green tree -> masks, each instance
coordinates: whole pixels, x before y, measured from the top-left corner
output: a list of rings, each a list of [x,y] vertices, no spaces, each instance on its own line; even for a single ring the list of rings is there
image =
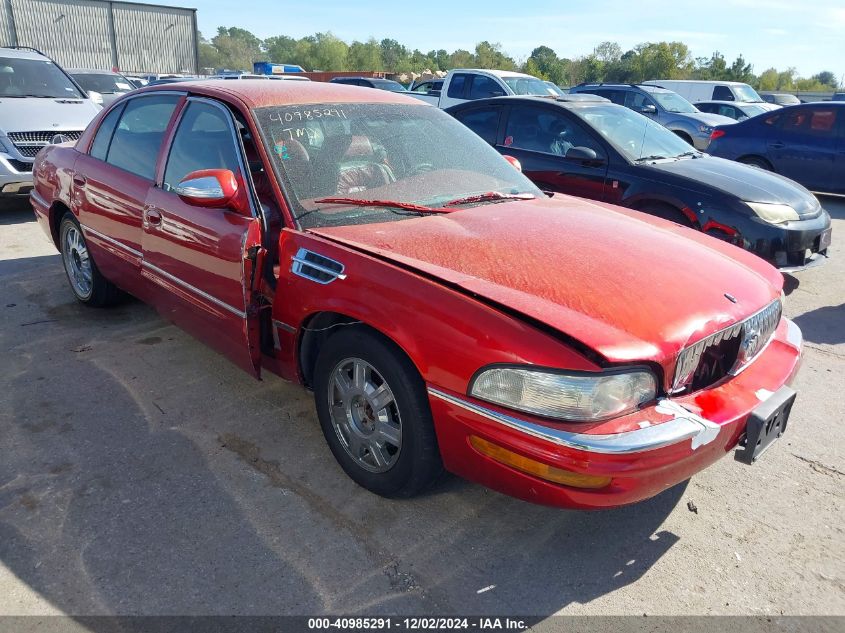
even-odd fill
[[[395,40],[386,38],[380,41],[381,57],[386,71],[393,72],[401,72],[407,64],[409,56],[408,49]]]
[[[350,45],[347,58],[348,60],[348,66],[350,70],[364,70],[381,71],[384,67],[381,55],[381,49],[377,40],[371,38],[366,42],[355,41]]]
[[[200,32],[197,32],[198,52],[198,64],[201,72],[212,73],[216,71],[220,66],[220,54],[210,41],[205,38]]]
[[[304,65],[302,62],[310,62],[310,60],[303,60],[297,59],[297,40],[288,36],[282,35],[268,38],[264,42],[264,48],[267,53],[268,60],[277,63],[286,63]]]
[[[811,79],[815,80],[820,84],[831,88],[835,90],[839,86],[835,76],[833,72],[829,71],[823,71],[811,77]]]
[[[219,52],[219,63],[221,67],[234,70],[252,70],[253,61],[260,61],[264,54],[261,40],[249,31],[236,27],[219,27],[217,33],[211,41],[212,46]]]
[[[503,53],[499,43],[490,43],[486,41],[482,41],[477,44],[475,48],[475,63],[478,67],[482,68],[506,70],[516,70],[516,62],[511,58]]]
[[[303,39],[309,40],[312,61],[312,65],[315,69],[324,70],[347,70],[347,63],[348,45],[330,32],[318,33]]]
[[[458,49],[449,55],[449,61],[447,67],[450,69],[471,67],[475,65],[475,58],[473,54],[468,51],[462,49]]]

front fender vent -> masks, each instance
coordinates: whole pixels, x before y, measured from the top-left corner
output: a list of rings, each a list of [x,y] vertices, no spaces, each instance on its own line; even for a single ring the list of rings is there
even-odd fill
[[[301,247],[292,260],[291,272],[297,275],[321,284],[327,284],[339,279],[343,280],[347,277],[343,273],[345,266],[334,260]]]

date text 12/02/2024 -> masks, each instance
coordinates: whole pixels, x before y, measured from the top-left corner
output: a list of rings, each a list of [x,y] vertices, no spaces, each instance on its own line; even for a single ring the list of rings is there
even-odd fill
[[[370,618],[362,617],[353,618],[308,618],[308,630],[323,630],[338,629],[359,630],[363,629],[372,630],[501,630],[523,631],[532,625],[526,619],[505,617],[446,618],[430,617],[407,617],[401,618],[379,617]]]

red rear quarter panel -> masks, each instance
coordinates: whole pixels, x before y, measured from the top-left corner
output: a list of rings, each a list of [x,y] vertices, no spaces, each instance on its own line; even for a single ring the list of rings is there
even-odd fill
[[[56,244],[58,240],[57,225],[65,208],[73,210],[73,184],[74,166],[79,155],[73,144],[50,145],[39,152],[33,165],[33,176],[34,186],[30,198],[37,220],[50,239]]]

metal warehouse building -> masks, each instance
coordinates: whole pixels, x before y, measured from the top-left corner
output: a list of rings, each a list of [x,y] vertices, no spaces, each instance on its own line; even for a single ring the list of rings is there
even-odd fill
[[[0,0],[0,45],[31,46],[44,52],[67,68],[117,69],[129,73],[197,73],[198,62],[196,9],[106,0]]]

